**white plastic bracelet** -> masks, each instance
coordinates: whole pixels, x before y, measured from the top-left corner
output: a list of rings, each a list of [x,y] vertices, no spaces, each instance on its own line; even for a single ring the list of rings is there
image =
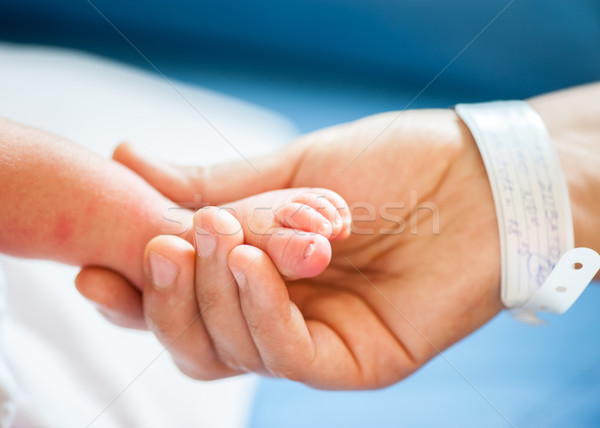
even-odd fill
[[[522,321],[535,324],[543,323],[536,315],[536,310],[561,314],[571,306],[591,281],[600,268],[600,255],[589,248],[573,248],[573,225],[567,187],[557,155],[543,121],[527,102],[519,101],[499,101],[479,104],[460,104],[456,106],[456,112],[469,128],[478,146],[487,171],[495,203],[500,235],[501,259],[501,298],[505,306],[511,309],[516,318]]]

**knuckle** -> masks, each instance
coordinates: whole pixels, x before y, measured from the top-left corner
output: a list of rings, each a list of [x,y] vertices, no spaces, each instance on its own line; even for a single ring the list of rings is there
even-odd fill
[[[229,288],[234,289],[231,283],[227,284],[214,284],[210,286],[202,288],[197,294],[198,298],[199,310],[202,312],[210,310],[210,308],[220,297],[226,293]]]
[[[248,328],[249,329],[251,333],[256,334],[260,334],[260,333],[262,329],[262,321],[259,319],[252,317],[247,317],[246,321]]]

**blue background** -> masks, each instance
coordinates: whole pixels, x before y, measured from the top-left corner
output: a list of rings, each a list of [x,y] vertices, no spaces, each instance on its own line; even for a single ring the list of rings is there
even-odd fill
[[[596,0],[418,0],[347,0],[229,1],[91,0],[97,10],[87,0],[67,0],[48,2],[37,0],[0,0],[0,39],[55,44],[80,48],[150,68],[141,57],[98,12],[107,18],[165,74],[241,97],[281,112],[296,122],[303,132],[385,110],[402,109],[443,70],[445,70],[410,107],[448,106],[458,102],[504,98],[522,98],[560,88],[597,80],[600,75],[600,2]],[[490,23],[509,4],[502,14]]]
[[[600,80],[600,2],[596,0],[559,1],[555,0],[423,0],[419,1],[347,0],[234,1],[230,2],[133,0],[127,1],[93,0],[67,0],[54,2],[0,0],[0,40],[60,45],[86,50],[155,71],[99,13],[103,14],[165,75],[235,96],[283,113],[304,132],[382,111],[407,108],[447,107],[456,103],[504,98],[522,98],[565,87]],[[287,381],[269,380],[261,381],[251,422],[252,427],[332,427],[398,426],[499,427],[512,425],[528,427],[600,427],[600,310],[600,289],[593,285],[566,315],[552,318],[550,327],[533,328],[516,323],[504,313],[405,381],[388,389],[372,392],[320,392]]]

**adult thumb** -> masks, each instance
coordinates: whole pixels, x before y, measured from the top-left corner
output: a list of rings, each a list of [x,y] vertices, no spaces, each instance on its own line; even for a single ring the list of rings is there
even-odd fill
[[[249,159],[243,159],[227,163],[205,166],[177,166],[165,163],[144,154],[130,144],[122,143],[114,150],[113,159],[135,172],[170,200],[194,209],[207,205],[217,205],[236,200],[259,193],[289,187],[296,167],[301,158],[300,151],[292,147],[283,149],[265,156]]]

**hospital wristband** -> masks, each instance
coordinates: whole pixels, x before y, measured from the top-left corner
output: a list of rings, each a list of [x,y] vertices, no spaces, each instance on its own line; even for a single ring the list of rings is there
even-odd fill
[[[537,311],[562,314],[573,304],[600,269],[600,255],[590,248],[574,248],[573,224],[567,186],[556,152],[544,123],[535,110],[525,101],[499,101],[479,104],[460,104],[455,107],[456,112],[470,130],[477,144],[487,172],[495,204],[500,237],[501,263],[501,300],[518,320],[533,324],[544,323],[537,317]]]

